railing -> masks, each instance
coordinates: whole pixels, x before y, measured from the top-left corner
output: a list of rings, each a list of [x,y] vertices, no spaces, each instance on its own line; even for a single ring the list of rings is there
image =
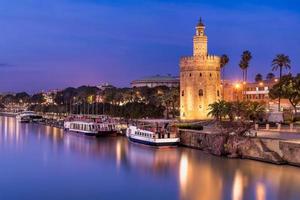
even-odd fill
[[[292,123],[288,125],[286,124],[277,123],[273,125],[271,124],[265,124],[264,126],[260,125],[260,127],[257,123],[255,126],[255,130],[268,131],[272,131],[285,132],[289,132],[300,133],[300,125],[297,125]]]

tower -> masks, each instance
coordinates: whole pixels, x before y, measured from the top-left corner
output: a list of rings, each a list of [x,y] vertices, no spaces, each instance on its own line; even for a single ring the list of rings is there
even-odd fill
[[[220,57],[208,54],[208,50],[207,46],[208,42],[208,39],[205,33],[205,26],[201,19],[196,26],[196,32],[193,39],[193,56],[187,57],[182,57],[180,61],[180,118],[183,120],[200,120],[210,118],[207,115],[209,111],[209,104],[213,103],[221,98],[220,89],[221,85],[220,76]]]
[[[203,55],[203,56],[207,55],[207,45],[208,41],[207,37],[205,33],[205,25],[203,23],[201,17],[196,27],[196,33],[193,39],[193,47],[194,45],[193,51],[193,55],[195,56],[199,56]]]

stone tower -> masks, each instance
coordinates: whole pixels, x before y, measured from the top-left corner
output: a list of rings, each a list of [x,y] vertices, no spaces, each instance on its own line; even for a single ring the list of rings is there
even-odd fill
[[[208,49],[207,47],[208,39],[205,33],[205,26],[200,18],[200,20],[196,27],[196,33],[193,39],[193,56],[187,57],[182,57],[180,61],[180,118],[183,120],[200,120],[210,118],[207,115],[209,111],[208,109],[208,105],[215,102],[221,98],[221,94],[220,67],[220,57],[208,54]]]

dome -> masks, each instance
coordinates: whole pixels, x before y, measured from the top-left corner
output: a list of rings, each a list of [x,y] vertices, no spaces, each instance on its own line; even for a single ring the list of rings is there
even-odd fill
[[[198,28],[199,26],[204,27],[205,26],[202,20],[202,18],[200,18],[198,24],[197,23]]]

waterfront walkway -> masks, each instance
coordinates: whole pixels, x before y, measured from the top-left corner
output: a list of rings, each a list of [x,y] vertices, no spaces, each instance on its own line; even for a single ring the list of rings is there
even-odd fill
[[[271,138],[285,140],[299,140],[300,142],[300,132],[296,132],[282,131],[271,131],[263,130],[259,130],[257,133],[257,135],[258,137]]]

